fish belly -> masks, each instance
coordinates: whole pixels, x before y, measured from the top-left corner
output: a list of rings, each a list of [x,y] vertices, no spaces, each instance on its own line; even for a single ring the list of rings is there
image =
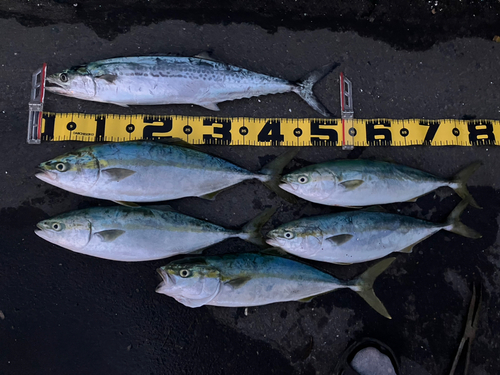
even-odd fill
[[[96,183],[90,193],[93,197],[118,201],[143,202],[151,202],[175,199],[193,196],[200,196],[223,189],[236,184],[246,179],[252,178],[247,175],[236,173],[208,170],[196,170],[190,168],[171,166],[158,166],[149,168],[135,169],[136,174],[119,181],[101,179]]]
[[[109,242],[103,241],[99,235],[93,235],[90,241],[83,249],[77,250],[77,252],[97,257],[111,260],[132,262],[153,260],[167,258],[176,255],[190,253],[204,248],[221,241],[229,236],[225,233],[221,232],[217,233],[198,232],[194,232],[178,230],[126,230],[124,234]]]
[[[177,67],[173,65],[166,69],[160,69],[156,67],[146,67],[139,72],[128,69],[116,70],[117,78],[112,83],[102,80],[96,80],[96,101],[130,105],[190,104],[207,104],[261,95],[281,93],[291,91],[294,86],[285,80],[243,70],[239,72],[230,70],[226,71],[216,70],[209,67]]]
[[[229,283],[223,284],[220,291],[216,297],[207,304],[216,306],[231,307],[260,306],[277,302],[296,301],[334,290],[342,286],[333,283],[323,282],[303,281],[290,279],[270,278],[256,278],[250,280],[238,287],[233,287]]]
[[[245,169],[236,166],[224,160],[190,149],[157,143],[143,142],[126,142],[122,143],[110,144],[94,149],[99,162],[99,178],[92,188],[84,195],[118,201],[149,202],[175,199],[190,196],[199,196],[220,190],[256,176]]]
[[[428,182],[416,183],[412,181],[388,180],[390,179],[381,180],[373,179],[364,182],[359,186],[351,190],[339,187],[330,197],[326,199],[323,204],[336,205],[348,207],[364,206],[393,203],[398,202],[405,202],[416,198],[426,194],[444,185],[438,182]]]
[[[338,246],[329,241],[324,241],[320,251],[316,252],[310,259],[334,263],[344,264],[364,262],[381,258],[394,252],[398,252],[415,244],[437,232],[440,228],[417,228],[419,227],[408,230],[391,230],[367,231],[353,232],[353,238],[345,243]]]

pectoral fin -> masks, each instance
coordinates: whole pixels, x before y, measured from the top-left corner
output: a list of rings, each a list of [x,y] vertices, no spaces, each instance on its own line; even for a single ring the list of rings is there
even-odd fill
[[[109,74],[105,74],[103,75],[94,77],[97,79],[102,79],[110,83],[113,83],[118,77],[117,75]]]
[[[333,236],[326,239],[326,241],[328,241],[338,246],[339,246],[347,242],[353,238],[353,235],[347,234],[343,234],[341,235]]]
[[[346,190],[352,190],[358,187],[363,184],[364,181],[362,180],[350,180],[339,183],[339,185],[343,186]]]
[[[108,168],[110,169],[105,169],[101,171],[101,175],[111,181],[119,182],[120,181],[136,173],[135,171],[129,169],[121,168]]]
[[[244,277],[240,277],[235,279],[229,280],[231,281],[226,282],[226,284],[230,285],[235,289],[236,289],[242,286],[252,278],[248,276]]]
[[[220,109],[217,104],[218,103],[206,103],[200,104],[199,102],[198,105],[207,109],[214,111],[220,111]]]
[[[122,230],[104,230],[106,231],[102,231],[94,233],[94,235],[98,237],[104,242],[109,242],[113,241],[120,236],[126,232]]]

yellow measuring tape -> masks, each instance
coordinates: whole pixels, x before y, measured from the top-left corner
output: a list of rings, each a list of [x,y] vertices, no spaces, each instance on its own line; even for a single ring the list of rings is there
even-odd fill
[[[65,141],[69,140],[93,142],[104,141],[124,141],[146,139],[152,140],[167,137],[180,138],[191,144],[211,144],[267,146],[271,145],[294,146],[405,146],[424,145],[437,146],[454,145],[463,146],[486,145],[496,145],[500,136],[500,120],[454,120],[450,119],[436,120],[410,119],[330,119],[310,118],[306,119],[182,116],[126,115],[94,115],[75,113],[55,113],[43,112],[42,116],[41,137],[42,141]]]

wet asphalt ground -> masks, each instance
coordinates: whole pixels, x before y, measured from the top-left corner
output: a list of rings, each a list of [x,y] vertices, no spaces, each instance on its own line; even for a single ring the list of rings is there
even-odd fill
[[[386,321],[353,292],[344,290],[318,297],[308,303],[284,303],[252,308],[184,307],[169,297],[154,293],[159,279],[154,270],[167,262],[119,263],[77,254],[43,241],[33,234],[37,221],[74,209],[111,204],[67,193],[34,178],[38,163],[83,145],[77,142],[25,144],[31,72],[47,61],[50,74],[74,65],[109,57],[169,53],[187,56],[210,50],[216,59],[264,73],[294,80],[317,67],[336,60],[342,65],[315,87],[317,95],[335,115],[339,115],[338,73],[342,70],[353,81],[356,118],[457,118],[500,119],[500,44],[493,41],[499,21],[497,2],[469,2],[459,9],[437,2],[417,2],[416,9],[357,1],[356,6],[337,2],[330,7],[322,3],[281,6],[277,3],[246,8],[243,3],[215,3],[211,8],[202,2],[172,9],[162,4],[130,1],[119,6],[108,3],[108,12],[99,11],[99,3],[7,1],[0,5],[1,65],[0,127],[1,165],[0,234],[2,240],[0,268],[0,374],[8,374],[308,374],[329,374],[347,345],[365,336],[377,338],[391,346],[400,358],[403,375],[448,374],[462,334],[473,282],[483,285],[483,302],[477,337],[473,343],[469,375],[498,374],[500,258],[498,233],[500,205],[498,162],[500,150],[494,146],[466,147],[372,147],[343,151],[339,148],[304,147],[287,170],[336,158],[363,158],[388,159],[443,176],[451,176],[468,164],[479,159],[485,164],[471,178],[468,189],[484,209],[467,208],[462,221],[483,234],[481,240],[470,240],[448,232],[440,232],[416,246],[412,254],[397,254],[397,259],[375,284],[376,292],[394,318]],[[180,212],[235,229],[269,206],[279,207],[265,230],[299,217],[335,212],[339,210],[302,201],[293,205],[284,201],[256,181],[247,181],[220,194],[214,202],[193,198],[169,202]],[[296,95],[284,94],[223,103],[219,116],[288,117],[317,117],[316,113]],[[212,115],[208,110],[193,106],[121,107],[75,100],[47,93],[46,111],[90,113]],[[386,206],[388,210],[438,222],[443,221],[460,199],[449,189],[443,188],[414,202]],[[204,150],[255,171],[284,150],[279,147],[203,146]],[[206,255],[257,250],[254,246],[234,238],[205,250]],[[345,267],[311,263],[345,280],[364,272],[368,263]]]

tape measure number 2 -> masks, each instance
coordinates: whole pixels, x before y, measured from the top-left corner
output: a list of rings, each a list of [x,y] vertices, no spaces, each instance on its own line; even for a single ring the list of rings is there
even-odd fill
[[[341,119],[310,118],[304,119],[278,118],[252,118],[236,117],[224,118],[209,116],[157,116],[144,114],[138,115],[120,115],[114,114],[94,115],[78,113],[57,113],[43,112],[44,85],[46,65],[40,69],[33,74],[33,89],[30,104],[30,118],[28,126],[28,143],[38,143],[42,141],[63,141],[68,140],[93,142],[106,141],[125,141],[146,139],[153,140],[170,137],[179,138],[193,144],[252,145],[259,146],[279,145],[286,146],[341,146],[348,149],[357,146],[395,146],[428,145],[434,146],[455,145],[465,146],[480,145],[497,145],[496,133],[500,131],[500,121],[492,120],[477,120],[367,119],[355,119],[353,110],[352,83],[341,74],[340,79],[341,109]]]

